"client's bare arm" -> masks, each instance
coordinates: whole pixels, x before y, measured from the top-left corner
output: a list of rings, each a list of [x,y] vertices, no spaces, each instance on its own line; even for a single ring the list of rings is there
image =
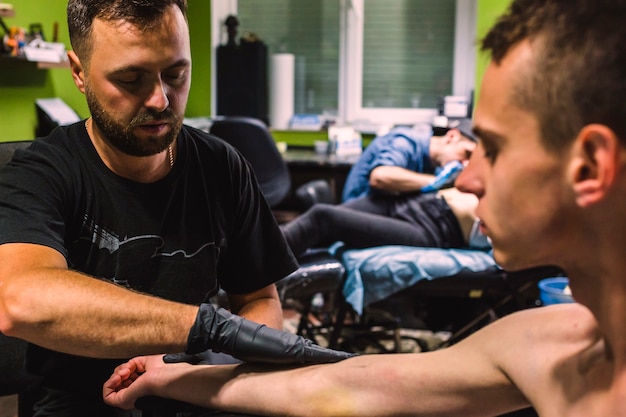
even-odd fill
[[[318,365],[292,369],[246,365],[234,366],[195,366],[184,364],[164,365],[159,357],[137,358],[117,368],[113,376],[105,383],[103,394],[107,404],[131,409],[138,397],[153,395],[181,400],[210,408],[268,416],[366,416],[447,415],[480,416],[501,414],[552,398],[560,386],[553,369],[583,351],[594,341],[593,331],[584,332],[580,329],[593,329],[595,323],[586,309],[576,304],[564,307],[533,309],[505,317],[450,348],[430,353],[412,354],[366,355],[327,365]],[[541,356],[541,366],[534,361]],[[531,349],[538,355],[527,355]]]

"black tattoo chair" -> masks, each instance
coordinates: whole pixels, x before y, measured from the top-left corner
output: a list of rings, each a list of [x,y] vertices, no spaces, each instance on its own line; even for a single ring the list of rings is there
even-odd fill
[[[32,415],[33,395],[36,391],[40,382],[40,378],[27,372],[24,367],[24,363],[26,346],[26,342],[19,339],[13,338],[0,333],[0,396],[4,396],[17,395],[18,417],[24,417]]]
[[[369,249],[328,251],[317,249],[306,254],[300,269],[278,283],[283,303],[296,309],[301,314],[296,332],[331,348],[355,352],[390,353],[403,351],[403,341],[418,344],[421,351],[443,348],[455,343],[492,321],[511,312],[539,305],[537,282],[545,277],[563,275],[561,270],[549,266],[508,273],[498,267],[489,253],[475,250],[464,250],[394,246],[383,246]],[[435,343],[410,334],[402,335],[408,328],[448,333],[448,338]],[[307,269],[314,271],[334,271],[327,276],[307,274]],[[311,263],[307,265],[306,256],[311,256]]]
[[[292,192],[292,181],[287,165],[279,151],[268,128],[261,120],[249,117],[237,116],[228,116],[226,117],[219,117],[212,121],[209,132],[230,144],[239,151],[252,167],[262,192],[275,214],[278,221],[282,222],[290,220],[297,212],[304,211],[316,202],[333,203],[333,197],[329,183],[323,179],[312,180],[300,186]],[[290,213],[284,208],[286,200],[290,200],[295,207],[290,208],[294,213]]]
[[[267,127],[261,120],[249,117],[233,117],[216,118],[212,123],[209,132],[227,142],[237,149],[251,165],[264,195],[270,206],[274,208],[284,200],[290,192],[291,186],[291,181],[287,166],[279,152]]]
[[[10,161],[16,149],[23,149],[29,146],[33,141],[12,141],[10,142],[0,142],[0,168]]]

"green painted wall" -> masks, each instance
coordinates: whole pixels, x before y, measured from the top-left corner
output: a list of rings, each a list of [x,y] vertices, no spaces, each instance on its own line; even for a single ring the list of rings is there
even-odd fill
[[[82,105],[82,96],[74,86],[68,69],[38,70],[35,65],[23,64],[14,64],[3,61],[0,65],[0,141],[32,139],[36,124],[36,117],[34,103],[34,99],[58,96],[62,98],[81,115],[86,115],[86,106]],[[14,5],[15,17],[4,19],[6,26],[20,26],[28,28],[31,23],[42,23],[44,34],[47,40],[52,40],[54,22],[59,23],[58,41],[69,45],[65,15],[66,0],[18,0],[8,2]]]
[[[207,116],[211,114],[211,58],[210,47],[211,29],[210,25],[211,19],[210,1],[206,0],[188,0],[188,18],[190,29],[192,59],[193,59],[191,91],[189,97],[186,114],[187,117],[192,117]]]
[[[82,117],[86,117],[88,113],[84,98],[74,85],[68,69],[39,70],[32,65],[8,65],[3,61],[0,65],[0,141],[33,139],[36,122],[34,103],[35,98],[60,97]],[[206,116],[211,114],[210,101],[211,92],[210,15],[210,0],[189,0],[189,21],[191,37],[191,50],[193,59],[192,86],[186,113],[188,117]],[[54,21],[59,23],[59,41],[69,47],[65,14],[66,0],[9,0],[13,5],[16,13],[15,17],[4,19],[7,26],[23,26],[27,28],[32,23],[42,23],[45,36],[50,40]],[[479,37],[482,36],[508,4],[510,0],[478,0],[478,18],[477,25]],[[276,140],[283,140],[293,144],[306,145],[319,138],[319,134],[292,132],[276,132]],[[477,92],[487,60],[479,56],[477,67]]]
[[[503,13],[510,3],[510,0],[478,0],[477,21],[477,39],[482,39],[497,19],[499,15]],[[474,101],[478,101],[480,93],[480,87],[484,72],[489,61],[489,57],[485,54],[479,51],[477,55],[476,64],[476,85]]]

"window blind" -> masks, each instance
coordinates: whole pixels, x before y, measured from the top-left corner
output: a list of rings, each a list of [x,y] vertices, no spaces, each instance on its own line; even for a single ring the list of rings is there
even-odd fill
[[[336,114],[338,101],[339,57],[339,20],[340,6],[338,0],[299,1],[295,0],[238,0],[238,18],[240,22],[240,34],[253,33],[268,45],[268,53],[291,53],[295,55],[295,88],[294,109],[296,113],[312,113],[321,114],[325,112]]]
[[[412,107],[435,108],[440,97],[451,94],[452,88],[455,30],[456,0],[365,0],[364,7],[363,64],[363,107],[403,108]]]
[[[454,58],[456,0],[365,0],[363,22],[363,59],[362,106],[374,108],[435,108],[442,96],[451,94]],[[336,113],[338,104],[340,8],[340,0],[238,0],[239,35],[252,33],[266,43],[270,54],[282,52],[292,53],[296,56],[295,83],[295,113]]]

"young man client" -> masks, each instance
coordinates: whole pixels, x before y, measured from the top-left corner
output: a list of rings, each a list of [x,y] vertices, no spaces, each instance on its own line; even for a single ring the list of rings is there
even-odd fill
[[[513,0],[509,10],[483,40],[483,48],[491,52],[492,59],[485,73],[474,118],[479,144],[456,184],[460,190],[474,192],[479,199],[477,210],[483,229],[492,240],[496,262],[511,270],[550,264],[566,270],[576,303],[536,308],[508,315],[449,348],[430,353],[395,355],[365,355],[333,364],[274,371],[249,365],[235,366],[195,367],[184,364],[167,365],[157,356],[138,358],[118,368],[104,386],[104,398],[111,404],[131,409],[136,398],[149,394],[184,400],[209,407],[276,416],[493,416],[531,406],[543,417],[583,416],[588,417],[626,416],[626,222],[626,47],[626,2],[622,0]]]

